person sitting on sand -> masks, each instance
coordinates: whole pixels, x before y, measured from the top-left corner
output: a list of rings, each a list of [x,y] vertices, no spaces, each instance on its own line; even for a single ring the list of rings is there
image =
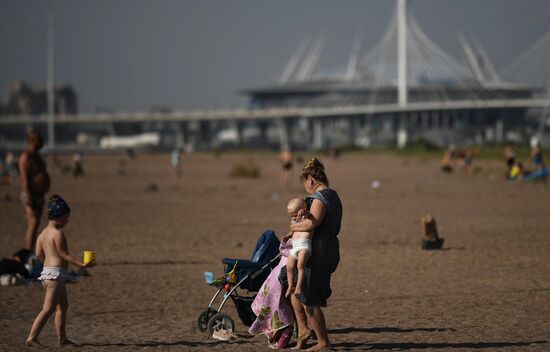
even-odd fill
[[[71,210],[67,203],[59,195],[54,195],[49,199],[48,208],[48,224],[37,238],[36,249],[36,256],[45,264],[39,278],[46,290],[42,309],[36,317],[33,323],[28,337],[25,342],[27,346],[39,345],[38,336],[51,314],[55,311],[55,326],[59,345],[75,345],[66,336],[66,319],[68,307],[68,299],[66,285],[68,262],[83,268],[95,266],[95,261],[84,263],[69,254],[67,241],[62,229],[68,223]]]
[[[542,148],[540,143],[538,143],[532,151],[532,168],[529,173],[522,178],[526,181],[541,180],[546,180],[549,174],[548,170],[543,160],[542,152]]]
[[[38,132],[31,130],[26,134],[27,142],[27,149],[21,154],[19,164],[20,183],[22,188],[21,199],[25,207],[27,222],[27,228],[25,240],[25,248],[30,250],[34,249],[37,230],[40,223],[45,202],[45,194],[49,191],[50,185],[50,177],[47,171],[46,164],[42,157],[40,156],[39,151],[43,146],[43,141],[42,137]]]
[[[521,180],[524,176],[528,176],[529,172],[525,171],[523,165],[519,162],[515,162],[512,166],[507,175],[507,179],[510,180]]]
[[[511,173],[512,169],[516,163],[516,150],[515,146],[511,144],[507,144],[504,149],[504,158],[506,163],[507,169],[507,175],[508,177]]]
[[[300,294],[302,290],[302,286],[304,278],[304,268],[311,255],[311,243],[312,233],[303,231],[294,231],[292,237],[292,247],[287,265],[287,274],[288,282],[293,283],[294,276],[293,271],[296,266],[298,273],[296,287],[291,284],[289,284],[285,297],[289,297],[294,290],[294,294]],[[297,223],[307,218],[308,212],[306,203],[304,199],[297,197],[290,200],[287,206],[287,212],[291,218],[291,224]]]

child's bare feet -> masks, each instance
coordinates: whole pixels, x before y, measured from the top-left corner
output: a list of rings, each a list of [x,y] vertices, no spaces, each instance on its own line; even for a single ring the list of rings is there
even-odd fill
[[[29,347],[33,347],[42,346],[38,341],[37,339],[28,339],[25,341],[25,345]]]
[[[298,336],[296,344],[297,345],[291,348],[294,350],[302,350],[305,345],[309,340],[312,336],[312,332],[311,330],[307,330],[307,331],[305,334]]]
[[[59,342],[58,345],[59,346],[75,346],[76,344],[76,343],[66,338],[65,339]]]
[[[289,298],[293,291],[294,291],[294,287],[290,285],[287,290],[285,294],[285,297],[288,298]]]

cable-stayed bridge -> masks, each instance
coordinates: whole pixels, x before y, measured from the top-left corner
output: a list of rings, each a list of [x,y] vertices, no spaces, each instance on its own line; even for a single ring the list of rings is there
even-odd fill
[[[439,144],[465,144],[502,141],[512,139],[519,142],[532,138],[543,139],[550,105],[549,85],[550,63],[550,30],[502,72],[497,71],[483,47],[477,40],[458,35],[464,54],[463,61],[451,56],[433,42],[423,31],[404,0],[397,0],[396,10],[379,42],[365,54],[361,53],[361,37],[356,34],[347,66],[338,74],[321,74],[315,71],[326,43],[323,38],[302,42],[288,63],[277,82],[270,86],[245,90],[250,97],[250,106],[246,109],[227,109],[192,111],[164,114],[145,113],[100,115],[96,114],[60,115],[55,117],[58,144],[70,142],[78,131],[88,130],[97,135],[125,135],[154,130],[166,136],[164,145],[203,149],[226,143],[280,146],[284,147],[321,148],[336,144],[358,144],[366,146],[381,143],[396,143],[401,146],[414,139],[423,138]],[[23,127],[32,126],[43,128],[54,121],[51,116],[13,116],[0,119],[0,134],[5,141]]]

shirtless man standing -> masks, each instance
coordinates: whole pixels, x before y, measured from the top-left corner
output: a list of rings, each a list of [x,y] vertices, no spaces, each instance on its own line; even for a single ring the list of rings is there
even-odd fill
[[[27,228],[25,240],[25,249],[34,250],[37,230],[41,219],[45,202],[45,194],[49,191],[50,185],[50,178],[46,168],[46,164],[38,152],[43,146],[43,141],[42,136],[36,131],[32,130],[27,133],[27,148],[21,155],[19,161],[19,165],[20,183],[22,187],[21,199],[25,207],[27,222]]]
[[[280,154],[279,158],[283,169],[282,177],[285,184],[288,187],[291,177],[291,173],[293,165],[293,157],[292,152],[288,149],[284,149]]]

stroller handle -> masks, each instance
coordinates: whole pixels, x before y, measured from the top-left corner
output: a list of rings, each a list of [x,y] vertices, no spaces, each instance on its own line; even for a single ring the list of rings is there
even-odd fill
[[[272,259],[267,263],[259,269],[253,273],[252,272],[251,279],[255,279],[258,275],[259,276],[264,269],[273,264],[276,260],[280,259],[281,255],[281,253],[280,253]]]

